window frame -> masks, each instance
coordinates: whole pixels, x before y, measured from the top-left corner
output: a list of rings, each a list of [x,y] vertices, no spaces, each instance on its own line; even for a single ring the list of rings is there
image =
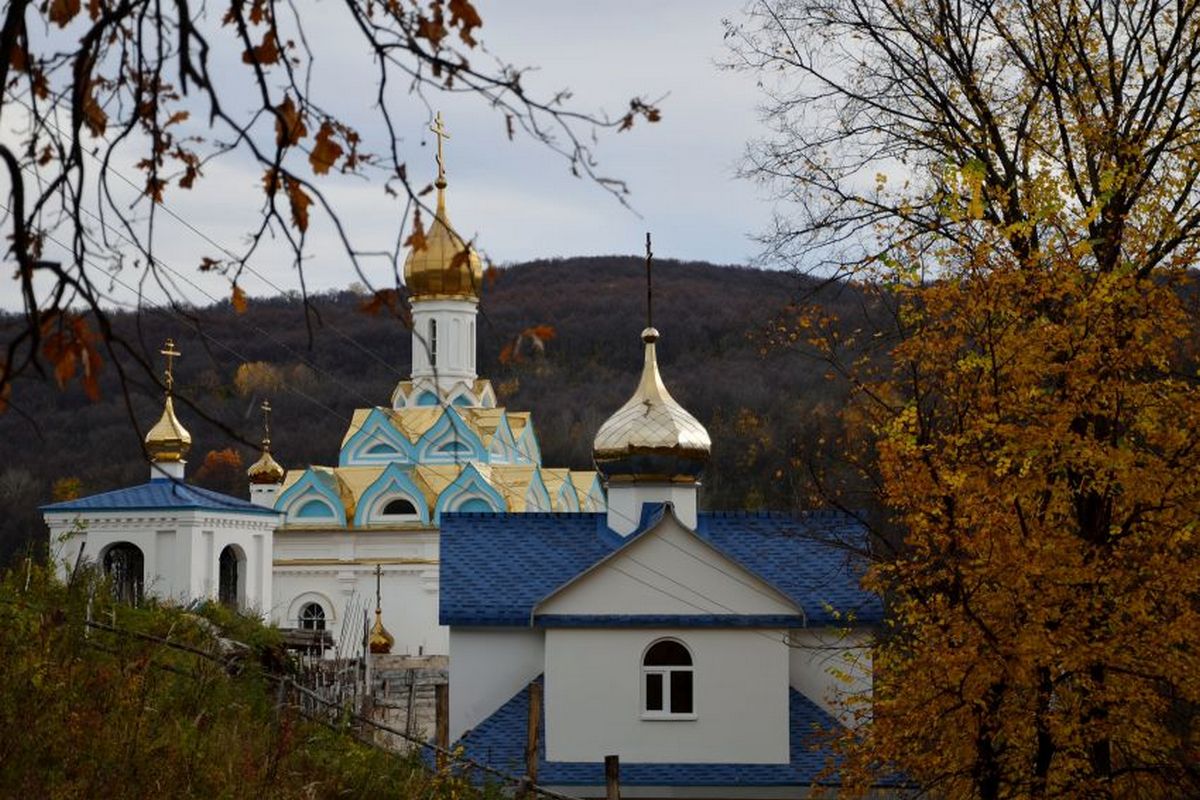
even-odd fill
[[[302,604],[298,612],[297,621],[298,629],[303,630],[308,630],[323,631],[328,629],[329,616],[321,603],[314,600],[310,600]],[[320,616],[318,617],[314,615],[306,619],[305,613],[311,608],[315,608],[319,612]],[[312,622],[311,628],[304,623]]]
[[[639,663],[640,682],[640,692],[639,713],[640,719],[648,721],[684,721],[697,719],[697,696],[695,676],[695,659],[691,648],[682,641],[673,637],[664,637],[653,640],[643,651]],[[646,658],[655,646],[665,642],[676,643],[686,651],[690,663],[686,665],[646,665]],[[691,712],[671,712],[671,693],[672,675],[675,671],[691,674]],[[652,710],[647,707],[648,695],[648,679],[650,675],[660,675],[662,683],[661,689],[662,709]]]

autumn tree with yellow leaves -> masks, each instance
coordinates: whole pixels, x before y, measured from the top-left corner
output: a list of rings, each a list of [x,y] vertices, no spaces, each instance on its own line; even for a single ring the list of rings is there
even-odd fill
[[[782,335],[800,334],[855,391],[844,416],[847,454],[863,467],[884,515],[866,584],[886,597],[890,613],[873,655],[875,691],[856,706],[863,724],[836,737],[842,760],[830,768],[849,792],[900,781],[934,797],[1200,797],[1200,398],[1195,360],[1194,272],[1200,233],[1200,4],[1110,0],[914,0],[764,0],[729,31],[737,62],[764,75],[772,134],[752,147],[748,170],[795,203],[768,238],[776,256],[844,273],[874,293],[879,329],[847,332],[837,322],[802,308]]]

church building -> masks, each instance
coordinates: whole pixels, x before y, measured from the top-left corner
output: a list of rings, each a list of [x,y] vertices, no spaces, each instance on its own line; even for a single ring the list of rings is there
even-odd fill
[[[870,707],[870,637],[883,616],[880,600],[859,588],[860,563],[854,558],[868,546],[862,526],[843,514],[710,513],[698,511],[700,482],[711,445],[707,431],[667,392],[656,361],[657,329],[642,332],[645,354],[640,381],[630,400],[602,425],[595,437],[594,458],[607,486],[607,506],[602,512],[451,514],[442,519],[440,621],[450,629],[450,734],[470,757],[496,768],[528,774],[525,750],[533,685],[540,688],[538,783],[575,797],[605,797],[605,756],[618,756],[622,793],[640,797],[799,797],[820,778],[828,750],[814,748],[818,730],[853,724]]]
[[[870,711],[872,636],[882,621],[882,602],[858,585],[868,536],[860,523],[840,512],[778,513],[701,511],[700,488],[712,446],[708,431],[668,392],[655,355],[660,334],[647,319],[641,373],[631,397],[595,432],[592,472],[544,467],[530,414],[499,407],[493,386],[476,372],[476,320],[483,276],[480,259],[449,221],[439,114],[436,213],[422,247],[408,254],[404,272],[412,304],[412,373],[394,389],[388,405],[356,410],[334,464],[286,470],[271,455],[269,418],[260,458],[249,470],[250,502],[189,485],[183,463],[192,439],[174,413],[171,363],[180,353],[167,341],[166,399],[161,418],[146,437],[152,479],[142,485],[42,507],[63,574],[84,558],[99,562],[129,600],[147,593],[183,602],[210,597],[260,614],[282,627],[323,631],[376,652],[449,656],[449,735],[471,759],[511,773],[527,774],[527,731],[538,730],[537,783],[576,797],[605,796],[605,756],[619,756],[623,792],[637,797],[793,797],[820,780],[827,752],[814,748],[814,729],[853,725]],[[374,627],[366,637],[370,606],[376,609]]]

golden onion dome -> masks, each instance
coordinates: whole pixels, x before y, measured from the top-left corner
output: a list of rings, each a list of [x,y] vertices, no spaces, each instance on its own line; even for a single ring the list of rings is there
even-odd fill
[[[438,299],[479,300],[483,276],[481,260],[475,251],[455,232],[446,215],[443,184],[439,187],[437,211],[434,221],[425,237],[425,247],[410,252],[405,263],[405,281],[412,299]]]
[[[372,654],[386,654],[390,653],[395,640],[383,625],[382,618],[381,609],[377,607],[375,613],[375,620],[369,636],[369,649]]]
[[[269,443],[265,442],[260,458],[246,471],[250,483],[264,485],[281,483],[285,476],[285,471],[272,456],[269,450]]]
[[[443,152],[443,139],[448,138],[439,112],[436,123],[431,129],[438,137],[437,161],[438,165],[436,214],[432,223],[424,238],[424,246],[410,251],[405,263],[405,281],[412,299],[436,300],[445,299],[479,301],[483,275],[481,260],[472,247],[456,232],[447,215],[445,199],[446,183]]]
[[[167,394],[163,412],[160,418],[147,434],[144,441],[146,449],[154,462],[173,462],[182,461],[190,449],[192,442],[191,435],[183,426],[175,415],[172,396]]]
[[[593,455],[597,469],[611,482],[660,481],[695,482],[702,473],[711,451],[711,439],[702,424],[670,396],[662,380],[656,360],[655,343],[659,337],[658,331],[650,326],[641,333],[645,346],[644,366],[640,381],[632,397],[601,426],[594,440]]]

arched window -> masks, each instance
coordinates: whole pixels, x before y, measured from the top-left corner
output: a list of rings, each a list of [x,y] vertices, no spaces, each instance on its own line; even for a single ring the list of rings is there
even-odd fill
[[[310,630],[323,631],[326,627],[326,617],[325,612],[322,606],[315,602],[311,602],[304,605],[300,611],[299,620],[299,627],[304,630]]]
[[[414,504],[409,500],[405,498],[397,498],[388,502],[383,509],[382,514],[385,516],[411,516],[417,514],[417,510]]]
[[[244,566],[237,550],[231,545],[223,548],[219,556],[218,571],[218,599],[220,603],[234,609],[240,608],[241,591],[244,575]]]
[[[643,716],[650,718],[694,718],[693,664],[691,654],[683,644],[674,640],[662,640],[653,644],[645,653],[642,664],[643,684]]]
[[[432,318],[429,322],[429,345],[430,363],[431,367],[437,367],[437,362],[438,341],[437,338],[437,320]]]
[[[141,549],[127,541],[113,545],[105,553],[103,559],[103,570],[112,582],[112,590],[117,601],[132,604],[141,603],[144,581],[144,559]]]

